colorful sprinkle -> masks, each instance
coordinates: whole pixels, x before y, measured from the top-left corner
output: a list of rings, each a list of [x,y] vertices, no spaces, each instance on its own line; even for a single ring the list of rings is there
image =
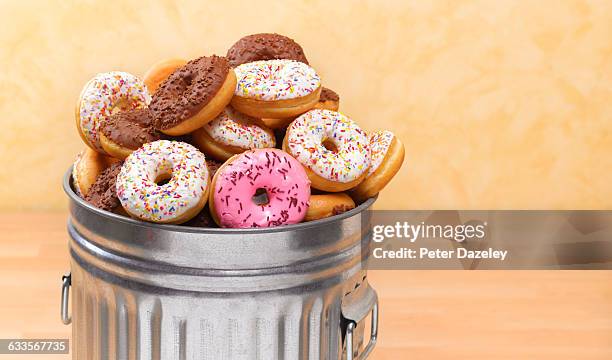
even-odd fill
[[[255,123],[256,119],[241,113],[228,106],[213,120],[205,125],[203,128],[214,140],[224,145],[238,147],[246,150],[250,149],[275,147],[276,143],[274,135],[272,131]]]
[[[305,217],[310,196],[310,182],[303,167],[292,157],[284,151],[277,149],[257,149],[242,153],[221,168],[217,175],[213,191],[214,207],[222,227],[240,228],[259,227],[268,227],[299,223]],[[265,202],[254,201],[254,197],[258,191],[265,190]]]
[[[129,213],[146,221],[161,222],[170,222],[180,217],[201,202],[202,198],[205,194],[209,179],[209,173],[205,160],[205,156],[193,146],[183,142],[160,140],[146,144],[127,157],[117,178],[117,194],[122,205]],[[172,176],[166,184],[158,185],[155,181],[162,177]]]
[[[321,85],[319,77],[313,68],[301,62],[290,60],[282,60],[268,60],[251,62],[240,65],[234,69],[237,79],[235,95],[241,97],[259,100],[270,101],[292,99],[303,97],[312,93],[318,89]]]
[[[377,131],[369,135],[369,141],[371,153],[371,163],[370,167],[368,171],[368,176],[372,175],[376,171],[383,161],[392,143],[394,136],[392,132],[385,130],[381,131]]]
[[[316,174],[328,180],[337,182],[346,183],[356,180],[366,172],[371,163],[369,142],[366,133],[352,120],[340,113],[328,110],[315,109],[303,114],[291,123],[287,131],[287,145],[290,153],[304,166],[308,168]],[[332,142],[338,151],[330,151],[322,144],[327,141]]]
[[[114,72],[99,73],[87,83],[82,91],[79,103],[79,125],[81,130],[90,146],[102,153],[105,153],[100,143],[100,137],[99,137],[101,122],[113,114],[118,111],[130,110],[146,106],[150,103],[151,99],[147,89],[142,80],[131,74],[125,72],[113,71]]]

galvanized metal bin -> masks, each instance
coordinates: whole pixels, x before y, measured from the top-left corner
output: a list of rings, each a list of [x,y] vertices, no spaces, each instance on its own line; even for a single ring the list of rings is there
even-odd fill
[[[68,231],[70,235],[71,273],[63,278],[61,312],[64,323],[72,323],[73,359],[190,359],[366,359],[376,343],[378,315],[377,295],[368,283],[361,256],[368,243],[361,230],[362,220],[375,199],[370,199],[353,210],[335,217],[307,223],[267,229],[213,229],[144,223],[94,208],[76,195],[68,172],[64,179],[64,188],[70,200]],[[363,339],[365,319],[370,315],[371,336],[367,342]]]

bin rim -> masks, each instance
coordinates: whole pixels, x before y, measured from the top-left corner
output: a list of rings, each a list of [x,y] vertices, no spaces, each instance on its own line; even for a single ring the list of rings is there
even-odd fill
[[[368,199],[351,210],[338,215],[312,221],[274,227],[262,228],[213,228],[195,227],[183,225],[163,224],[147,222],[128,217],[97,208],[87,202],[75,193],[72,184],[72,166],[66,172],[63,179],[63,189],[72,202],[89,211],[109,220],[130,224],[134,226],[168,231],[188,233],[215,234],[234,234],[238,235],[259,234],[294,231],[323,226],[349,218],[362,212],[370,208],[377,199],[378,195]]]

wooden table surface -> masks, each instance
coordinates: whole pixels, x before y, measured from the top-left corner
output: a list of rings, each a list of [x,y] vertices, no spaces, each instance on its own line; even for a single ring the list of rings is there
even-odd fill
[[[375,360],[392,359],[556,359],[612,359],[612,271],[370,271],[369,280],[379,293],[381,307],[380,340],[371,358]],[[67,236],[65,229],[67,215],[63,213],[35,214],[4,214],[0,218],[1,239],[0,244],[0,338],[65,338],[70,336],[70,327],[62,325],[59,317],[60,277],[68,269]],[[0,354],[0,359],[67,359],[68,355],[59,356],[43,355],[9,356]]]

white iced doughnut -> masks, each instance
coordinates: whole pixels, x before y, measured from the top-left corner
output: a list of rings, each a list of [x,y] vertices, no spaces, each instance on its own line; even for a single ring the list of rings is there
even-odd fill
[[[328,110],[314,109],[300,116],[289,125],[283,147],[293,156],[308,170],[311,177],[312,186],[321,190],[330,191],[343,191],[357,185],[365,176],[370,165],[370,148],[367,134],[352,120],[340,113]],[[326,144],[336,149],[331,150],[327,148]]]
[[[207,168],[204,155],[194,147],[186,143],[166,140],[159,140],[145,145],[130,154],[125,161],[117,179],[117,194],[124,209],[132,216],[147,221],[162,223],[181,223],[187,221],[197,214],[204,206],[207,200],[209,180],[209,172]],[[159,181],[168,179],[167,183],[158,186]]]
[[[261,148],[274,148],[276,143],[273,131],[255,123],[256,119],[238,112],[231,107],[226,107],[224,111],[220,114],[212,121],[206,124],[203,128],[213,140],[223,145],[228,146],[237,147],[245,150]]]
[[[393,133],[387,130],[372,132],[369,137],[371,153],[371,164],[366,177],[358,186],[351,190],[352,197],[358,201],[362,201],[376,195],[387,185],[400,169],[403,163],[405,151],[402,143]]]
[[[147,106],[151,102],[151,97],[143,81],[137,77],[126,72],[112,71],[113,72],[99,73],[84,86],[77,104],[77,111],[76,113],[78,130],[86,144],[102,154],[106,153],[100,143],[100,130],[101,122],[109,117],[114,113],[118,111],[130,110]]]
[[[394,138],[394,134],[386,129],[381,131],[377,131],[370,134],[369,138],[371,153],[371,165],[368,171],[368,176],[374,173],[379,167],[382,163],[390,148]]]
[[[318,89],[321,85],[319,77],[314,69],[308,65],[304,63],[292,60],[277,59],[279,60],[268,60],[258,61],[242,64],[238,66],[234,69],[238,81],[236,86],[235,95],[246,98],[269,101],[284,100],[299,98],[309,95]]]

